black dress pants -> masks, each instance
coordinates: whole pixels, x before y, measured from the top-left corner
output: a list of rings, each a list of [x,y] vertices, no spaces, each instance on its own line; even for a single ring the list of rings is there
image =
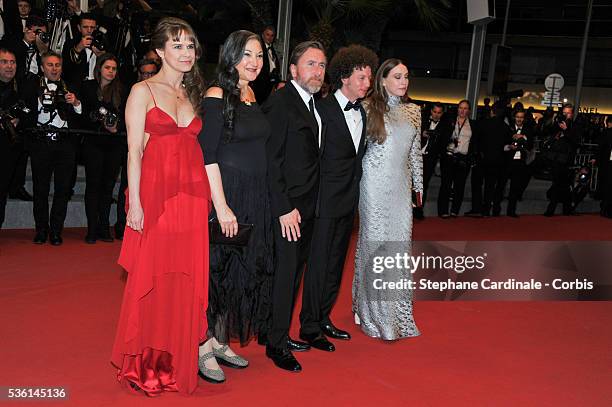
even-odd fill
[[[438,161],[438,157],[430,153],[423,156],[423,187],[422,206],[421,210],[424,210],[425,205],[427,198],[428,187],[432,177],[434,175],[436,166]]]
[[[338,218],[317,218],[314,223],[314,229],[307,269],[304,279],[304,287],[302,301],[302,309],[300,314],[301,328],[301,334],[315,334],[321,331],[320,325],[330,322],[329,316],[337,298],[341,282],[344,264],[352,230],[354,214]]]
[[[472,169],[471,180],[472,202],[472,211],[476,213],[488,214],[493,206],[493,213],[499,213],[504,191],[505,185],[504,181],[506,176],[504,167],[498,164],[488,164],[480,163]]]
[[[10,191],[13,192],[17,191],[25,186],[26,175],[27,169],[27,163],[29,155],[27,150],[23,149],[23,145],[21,142],[21,149],[16,152],[17,156],[15,158],[16,161]]]
[[[85,205],[88,227],[88,235],[95,236],[100,232],[108,232],[110,210],[112,199],[112,195],[121,163],[121,144],[114,142],[90,140],[86,138],[83,147],[83,156],[85,165],[86,177]]]
[[[123,145],[121,153],[120,151],[121,159],[120,184],[117,199],[117,206],[116,210],[117,220],[115,226],[115,233],[120,233],[117,231],[124,231],[126,224],[126,199],[125,192],[128,186],[127,169],[127,149]]]
[[[76,158],[76,146],[69,138],[59,141],[36,140],[32,143],[30,151],[33,183],[33,212],[37,231],[51,230],[52,232],[61,233],[66,216],[68,203],[70,198],[72,174]],[[50,189],[50,184],[52,174],[54,182],[54,194],[50,215],[48,201]]]
[[[268,346],[275,348],[285,348],[290,326],[293,308],[297,291],[310,251],[314,223],[314,219],[302,219],[300,226],[301,237],[296,241],[289,242],[286,238],[282,237],[280,221],[274,219],[275,263],[274,278],[272,296],[272,313],[270,330],[268,332]]]
[[[558,203],[561,202],[563,206],[563,213],[567,214],[571,213],[571,194],[572,172],[567,164],[561,163],[553,163],[551,171],[552,179],[552,184],[550,190],[550,199],[547,212],[554,213]]]
[[[10,144],[5,134],[0,134],[0,228],[5,220],[5,210],[8,196],[13,187],[16,171],[19,165],[19,161],[20,157],[24,151],[23,143]]]
[[[508,199],[507,215],[516,214],[517,203],[523,191],[523,187],[525,184],[525,179],[529,177],[527,165],[522,160],[513,160],[508,167],[508,174],[507,176],[510,181],[510,187]]]
[[[612,218],[612,161],[608,161],[599,165],[599,170],[598,174],[600,186],[602,193],[601,210],[601,214],[606,217]]]
[[[466,180],[470,169],[465,159],[461,158],[457,159],[444,153],[441,159],[441,185],[438,200],[438,215],[448,214],[449,202],[452,193],[453,204],[452,202],[451,212],[455,214],[459,213],[463,200]]]

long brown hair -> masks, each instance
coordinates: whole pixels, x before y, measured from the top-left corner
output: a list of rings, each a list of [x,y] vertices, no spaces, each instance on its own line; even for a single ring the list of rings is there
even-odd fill
[[[204,89],[204,81],[198,65],[198,61],[201,56],[203,51],[193,28],[185,21],[181,19],[173,17],[165,17],[159,21],[151,38],[151,45],[153,49],[163,50],[167,41],[171,40],[178,41],[183,33],[194,43],[196,54],[196,60],[191,70],[184,75],[183,82],[188,96],[193,107],[196,108],[200,105],[201,99]]]
[[[94,77],[98,84],[98,97],[101,97],[102,101],[112,104],[117,110],[120,109],[122,98],[123,87],[118,76],[119,61],[115,56],[109,53],[105,53],[98,57],[94,71]],[[103,88],[101,86],[101,73],[103,65],[108,61],[113,61],[116,63],[117,71],[117,77]]]
[[[398,65],[405,65],[400,59],[392,58],[384,61],[379,68],[376,74],[372,94],[367,98],[366,103],[368,116],[367,125],[367,133],[371,140],[379,144],[383,144],[387,137],[384,120],[384,116],[389,110],[388,102],[389,96],[383,84],[383,79],[387,77],[390,71]]]

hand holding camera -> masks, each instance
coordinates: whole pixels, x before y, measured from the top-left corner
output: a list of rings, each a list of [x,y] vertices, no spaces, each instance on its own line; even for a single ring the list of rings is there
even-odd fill
[[[79,106],[81,102],[78,100],[75,94],[71,92],[67,92],[64,96],[65,97],[65,101],[75,107]]]

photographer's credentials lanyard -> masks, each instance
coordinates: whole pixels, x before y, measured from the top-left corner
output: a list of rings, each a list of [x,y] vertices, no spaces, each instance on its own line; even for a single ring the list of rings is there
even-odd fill
[[[464,154],[460,152],[458,147],[461,135],[462,130],[468,120],[466,117],[461,125],[459,125],[459,120],[456,120],[452,138],[453,138],[453,142],[451,144],[453,147],[452,152],[455,154]]]
[[[86,53],[88,57],[87,56],[88,71],[86,79],[90,80],[95,79],[94,74],[96,63],[97,58],[95,53],[90,49],[89,48],[85,48]]]
[[[37,52],[33,45],[31,46],[28,45],[26,64],[27,70],[28,71],[32,73],[37,75],[39,72],[39,68],[37,58],[36,59]]]

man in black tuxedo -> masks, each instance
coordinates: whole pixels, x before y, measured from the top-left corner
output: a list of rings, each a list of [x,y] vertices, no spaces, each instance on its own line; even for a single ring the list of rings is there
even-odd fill
[[[36,230],[36,234],[33,240],[34,244],[43,244],[48,240],[53,245],[61,245],[63,241],[61,236],[70,196],[71,183],[76,157],[76,141],[74,135],[50,131],[48,132],[33,132],[27,141],[31,157],[34,198],[33,208]],[[44,76],[36,80],[26,82],[23,86],[23,97],[31,112],[27,118],[27,128],[46,126],[57,128],[78,127],[82,106],[75,93],[69,90],[61,78],[62,70],[62,57],[54,52],[47,52],[42,57],[42,67]],[[52,174],[54,178],[54,196],[50,215],[48,200]]]
[[[360,45],[352,45],[338,50],[330,62],[328,71],[334,93],[319,101],[317,105],[325,127],[325,143],[321,152],[321,170],[319,194],[319,208],[314,226],[313,241],[304,282],[303,302],[300,316],[301,324],[300,338],[315,348],[326,351],[332,351],[336,348],[326,337],[348,340],[350,336],[348,332],[336,328],[330,318],[330,313],[338,295],[344,263],[350,239],[359,193],[359,184],[362,174],[362,161],[366,144],[366,114],[360,102],[369,90],[372,76],[378,65],[378,58],[374,52]]]
[[[82,13],[79,18],[78,27],[79,31],[73,40],[67,41],[64,45],[62,53],[64,65],[65,78],[67,78],[70,85],[79,88],[82,82],[85,80],[95,79],[93,74],[97,57],[103,54],[105,51],[97,48],[94,42],[94,32],[98,29],[97,17],[92,14]]]
[[[7,48],[11,49],[15,54],[17,62],[16,80],[20,83],[26,80],[30,80],[42,73],[41,64],[41,55],[48,50],[48,44],[41,40],[41,34],[47,32],[47,28],[45,20],[37,16],[31,16],[27,18],[26,27],[21,35],[18,39],[8,40],[5,43]]]
[[[281,62],[274,48],[274,42],[276,33],[274,26],[267,26],[261,34],[262,44],[264,53],[263,60],[263,66],[261,72],[251,84],[251,86],[255,94],[257,102],[261,105],[268,98],[273,88],[280,81],[280,72]]]
[[[324,133],[320,116],[315,107],[313,95],[319,91],[323,83],[326,65],[325,49],[319,42],[309,41],[296,46],[290,60],[291,81],[267,100],[262,109],[271,123],[272,132],[267,144],[268,170],[272,216],[279,221],[274,226],[275,252],[276,259],[272,298],[272,318],[267,337],[266,354],[280,368],[295,372],[301,371],[301,366],[292,354],[291,350],[306,350],[309,345],[291,341],[288,335],[296,292],[309,253],[319,190],[320,147]]]
[[[422,133],[421,138],[421,145],[423,157],[423,193],[422,206],[413,208],[413,214],[416,219],[424,219],[424,211],[427,195],[428,185],[435,171],[442,150],[445,146],[442,145],[442,140],[447,140],[452,131],[452,127],[449,121],[445,117],[443,105],[439,102],[435,102],[432,106],[429,115],[423,115],[421,126]]]
[[[506,153],[506,172],[504,180],[500,187],[503,192],[507,181],[510,178],[510,188],[507,209],[507,215],[511,217],[519,217],[516,213],[517,202],[525,184],[525,178],[529,177],[527,165],[527,158],[534,145],[534,129],[526,123],[524,109],[519,109],[514,111],[513,116],[513,122],[510,128],[510,136],[504,149]]]
[[[503,190],[501,184],[504,178],[505,164],[504,147],[510,135],[510,128],[505,122],[505,107],[497,101],[491,109],[491,118],[481,121],[473,137],[473,144],[477,159],[476,165],[472,169],[471,183],[472,191],[472,209],[465,215],[476,217],[491,215],[491,207],[493,216],[499,216],[501,209],[500,205],[503,197]]]

